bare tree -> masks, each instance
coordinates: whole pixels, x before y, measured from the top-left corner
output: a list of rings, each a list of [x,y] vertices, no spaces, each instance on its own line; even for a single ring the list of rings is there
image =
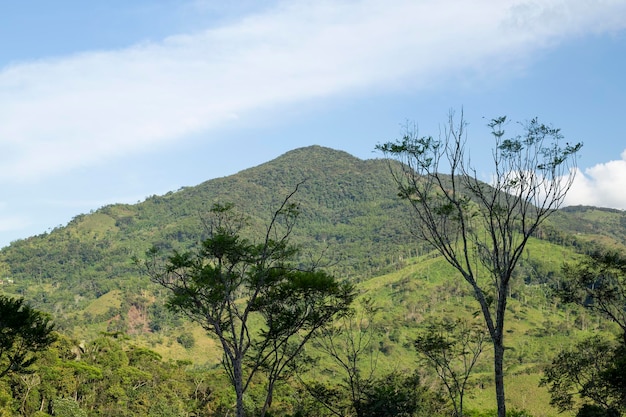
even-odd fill
[[[524,133],[505,139],[506,116],[494,119],[488,124],[495,142],[492,152],[494,167],[491,185],[481,181],[471,164],[469,154],[466,150],[466,124],[461,113],[460,122],[455,123],[454,113],[450,112],[448,122],[441,130],[439,139],[418,136],[416,129],[408,130],[402,139],[376,146],[390,161],[389,167],[399,187],[399,195],[411,204],[416,237],[430,244],[454,267],[471,287],[480,306],[494,350],[494,371],[498,416],[506,417],[503,365],[505,347],[503,338],[507,303],[511,278],[528,240],[547,217],[560,207],[574,179],[577,152],[583,144],[564,144],[560,130],[540,123],[536,118],[521,125]],[[487,276],[479,276],[481,270],[487,270]],[[447,170],[449,174],[441,173],[441,169]]]
[[[428,364],[433,367],[444,385],[454,409],[455,417],[463,417],[463,411],[464,397],[469,378],[476,363],[483,350],[487,335],[483,326],[479,326],[466,320],[460,319],[454,320],[444,319],[442,320],[430,320],[424,325],[414,343],[416,350],[426,358]]]
[[[320,382],[308,383],[301,381],[312,396],[334,415],[340,417],[344,415],[345,409],[351,409],[357,417],[362,417],[364,413],[364,405],[367,399],[368,390],[373,383],[377,366],[378,352],[372,345],[377,332],[374,321],[379,309],[375,307],[370,298],[365,298],[360,300],[359,310],[353,309],[350,313],[345,315],[333,326],[324,327],[316,336],[312,345],[332,360],[342,378],[342,387],[347,394],[347,405],[337,398],[337,392],[329,392]]]

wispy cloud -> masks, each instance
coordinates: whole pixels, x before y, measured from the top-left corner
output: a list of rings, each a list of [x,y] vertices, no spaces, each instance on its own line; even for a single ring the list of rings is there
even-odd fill
[[[588,33],[613,31],[626,27],[626,2],[609,0],[479,1],[451,0],[345,1],[302,1],[281,3],[268,11],[244,17],[234,23],[200,32],[170,37],[160,42],[134,45],[122,50],[90,52],[11,65],[0,70],[0,180],[30,180],[92,164],[120,155],[149,150],[245,117],[248,112],[372,88],[399,88],[404,83],[417,90],[461,71],[488,72],[512,62],[523,64],[529,53],[570,37]]]
[[[567,196],[565,203],[569,205],[587,205],[599,207],[608,207],[626,210],[626,193],[622,192],[626,178],[626,150],[623,151],[620,160],[615,160],[593,166],[584,170],[584,172],[578,172],[574,183]]]

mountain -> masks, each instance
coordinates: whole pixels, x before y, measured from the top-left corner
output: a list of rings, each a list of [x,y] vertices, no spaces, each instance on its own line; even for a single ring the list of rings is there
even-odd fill
[[[417,253],[405,222],[407,209],[395,196],[395,187],[388,173],[386,162],[379,160],[360,160],[344,152],[316,146],[291,151],[274,160],[231,176],[211,180],[193,187],[186,187],[162,196],[152,196],[135,205],[120,204],[105,206],[90,213],[78,215],[65,226],[37,236],[14,242],[0,252],[0,271],[6,271],[4,281],[14,283],[3,287],[5,291],[23,296],[38,308],[52,312],[62,328],[70,330],[84,319],[80,313],[96,299],[112,291],[137,295],[150,286],[147,278],[141,275],[131,261],[132,256],[141,256],[153,245],[167,250],[191,247],[206,236],[204,221],[211,205],[217,202],[231,202],[249,218],[252,231],[261,229],[282,200],[300,184],[295,200],[300,206],[301,214],[293,239],[314,256],[322,253],[335,274],[358,279],[373,275],[397,263],[399,259]]]
[[[141,275],[131,261],[132,256],[142,256],[152,245],[167,250],[189,248],[206,237],[205,219],[211,204],[231,202],[248,217],[252,233],[261,230],[281,201],[300,184],[295,200],[300,206],[301,214],[292,239],[304,248],[305,254],[320,255],[335,275],[358,281],[403,267],[405,260],[425,253],[427,248],[411,236],[407,207],[397,196],[395,184],[390,176],[387,161],[381,159],[361,160],[345,152],[317,146],[292,150],[271,161],[227,177],[213,179],[193,187],[185,187],[161,196],[152,196],[135,205],[119,204],[102,207],[88,214],[80,214],[66,225],[43,234],[14,242],[0,251],[0,271],[4,271],[4,292],[21,295],[38,308],[53,313],[61,328],[71,330],[85,323],[85,314],[96,299],[109,294],[141,294],[151,287],[147,278]],[[545,228],[545,239],[583,251],[599,244],[626,248],[626,214],[620,211],[583,207],[562,209]],[[99,308],[86,318],[96,322],[110,319],[122,301],[116,300],[106,312]],[[145,310],[142,302],[133,301]]]

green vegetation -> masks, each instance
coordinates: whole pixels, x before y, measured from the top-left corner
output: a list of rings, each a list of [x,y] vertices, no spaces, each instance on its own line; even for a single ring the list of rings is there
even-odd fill
[[[267,219],[295,185],[305,180],[294,200],[299,206],[298,226],[289,238],[301,251],[297,263],[319,262],[329,274],[352,281],[362,298],[368,298],[377,311],[370,328],[372,340],[361,356],[360,369],[367,374],[371,357],[377,361],[368,386],[362,389],[373,408],[381,381],[402,381],[418,371],[418,402],[425,415],[450,414],[450,407],[441,404],[440,379],[421,362],[413,344],[425,320],[467,318],[479,313],[472,292],[455,278],[456,272],[426,244],[416,244],[407,221],[409,212],[399,198],[385,160],[362,161],[344,153],[316,146],[294,150],[264,165],[161,196],[153,196],[135,205],[111,205],[74,218],[68,225],[44,234],[15,242],[0,251],[1,292],[11,297],[22,297],[31,306],[52,316],[61,338],[31,366],[32,374],[7,376],[0,380],[0,415],[44,416],[53,414],[120,415],[219,416],[234,411],[235,397],[221,365],[222,355],[218,339],[166,308],[167,290],[150,281],[132,262],[133,256],[141,256],[154,244],[164,253],[195,251],[209,236],[209,209],[217,202],[231,202],[249,217],[244,237],[250,239],[267,229]],[[527,410],[534,417],[556,416],[547,387],[538,387],[544,369],[560,351],[598,333],[611,339],[618,327],[580,306],[565,304],[554,296],[553,287],[564,281],[562,262],[575,261],[603,246],[626,251],[626,213],[579,206],[558,211],[532,235],[518,264],[507,307],[508,324],[503,339],[508,352],[504,364],[509,410]],[[492,376],[493,351],[487,348],[478,360],[465,388],[464,415],[489,415],[495,408]],[[334,415],[311,397],[295,376],[278,382],[270,411],[274,415]],[[310,345],[304,350],[308,359],[297,370],[304,381],[318,381],[334,392],[344,393],[341,369],[326,354]],[[243,402],[249,416],[259,412],[264,400],[264,380],[255,377]]]
[[[0,379],[8,374],[20,374],[27,373],[30,367],[36,360],[35,354],[44,350],[54,341],[53,324],[47,315],[32,308],[22,299],[14,299],[0,295]]]

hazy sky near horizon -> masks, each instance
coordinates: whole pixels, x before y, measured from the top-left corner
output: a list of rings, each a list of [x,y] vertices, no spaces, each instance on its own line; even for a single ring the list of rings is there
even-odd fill
[[[626,0],[339,0],[327,1],[109,0],[105,2],[26,0],[3,4],[0,26],[0,246],[65,224],[73,217],[111,203],[131,203],[258,165],[295,148],[317,144],[343,150],[363,159],[382,156],[374,151],[375,144],[399,137],[406,121],[418,123],[420,134],[436,136],[451,109],[464,109],[473,164],[487,179],[490,173],[492,139],[486,121],[502,115],[519,122],[535,118],[560,128],[569,142],[585,142],[578,161],[579,172],[566,203],[626,209],[626,130],[623,120],[626,110]]]

